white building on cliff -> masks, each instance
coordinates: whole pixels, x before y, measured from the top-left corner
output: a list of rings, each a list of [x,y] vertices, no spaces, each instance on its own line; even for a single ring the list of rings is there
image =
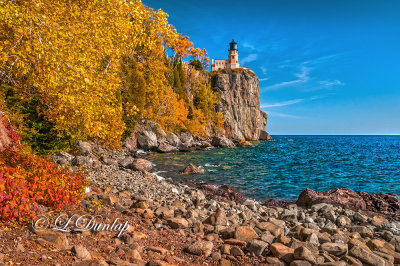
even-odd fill
[[[237,44],[233,39],[231,43],[230,42],[230,47],[228,56],[228,60],[224,59],[212,59],[212,71],[216,71],[222,69],[230,68],[233,69],[238,68],[240,67],[238,57],[238,53]]]

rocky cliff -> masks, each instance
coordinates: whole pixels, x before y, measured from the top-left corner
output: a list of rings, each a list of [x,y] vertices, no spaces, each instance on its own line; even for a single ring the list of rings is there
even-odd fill
[[[267,114],[260,107],[259,85],[259,81],[254,72],[248,69],[238,69],[232,70],[229,69],[212,73],[212,87],[221,94],[221,101],[216,107],[216,111],[223,113],[225,122],[224,129],[224,136],[232,139],[239,140],[243,139],[250,140],[267,140],[270,138],[265,129],[267,122]]]

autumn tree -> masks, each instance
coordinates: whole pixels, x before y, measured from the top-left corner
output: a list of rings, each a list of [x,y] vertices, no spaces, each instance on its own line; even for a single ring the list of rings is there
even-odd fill
[[[58,1],[39,0],[35,1],[1,1],[0,6],[0,29],[2,45],[0,47],[0,74],[3,82],[17,87],[25,97],[33,97],[31,87],[47,107],[44,115],[55,124],[58,131],[75,139],[83,139],[94,138],[112,146],[118,146],[125,127],[123,116],[126,109],[117,97],[122,83],[121,67],[124,56],[130,56],[142,64],[145,69],[143,74],[147,81],[146,104],[159,104],[168,87],[165,83],[164,71],[160,65],[166,49],[173,48],[181,56],[188,56],[192,44],[187,37],[183,37],[167,22],[167,14],[160,10],[156,11],[146,7],[139,1],[125,1],[115,0],[97,1],[93,0],[75,1],[62,0]]]
[[[125,124],[125,129],[124,136],[126,137],[130,136],[136,123],[137,119],[141,118],[144,112],[146,91],[146,83],[143,74],[139,69],[138,64],[134,58],[130,57],[125,57],[122,63],[122,83],[120,99],[122,101],[123,111],[123,120]]]

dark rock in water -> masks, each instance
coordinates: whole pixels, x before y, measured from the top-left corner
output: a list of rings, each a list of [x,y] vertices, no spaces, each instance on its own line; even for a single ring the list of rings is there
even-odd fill
[[[203,173],[204,171],[204,170],[199,168],[193,164],[190,163],[182,172],[184,174],[194,174]]]
[[[259,140],[265,141],[269,141],[273,140],[273,139],[268,132],[264,131],[261,131],[259,138]]]
[[[310,207],[315,204],[322,203],[326,203],[334,205],[339,205],[352,210],[360,210],[376,212],[389,212],[394,213],[400,208],[398,195],[383,193],[369,193],[361,192],[357,193],[352,190],[343,188],[326,191],[314,191],[310,189],[304,190],[300,195],[296,203],[297,205],[302,206]]]
[[[203,192],[207,200],[213,199],[219,201],[234,201],[237,203],[242,203],[245,201],[245,197],[241,191],[232,188],[226,185],[222,185],[222,186],[216,184],[202,183],[189,182],[185,182],[186,185],[199,189]]]
[[[236,146],[235,145],[231,140],[224,137],[214,137],[212,140],[211,144],[216,147],[228,148],[232,148]]]
[[[379,212],[395,212],[400,209],[399,198],[397,195],[389,193],[371,193],[359,192],[359,193],[364,200],[366,204],[366,208],[368,211]]]

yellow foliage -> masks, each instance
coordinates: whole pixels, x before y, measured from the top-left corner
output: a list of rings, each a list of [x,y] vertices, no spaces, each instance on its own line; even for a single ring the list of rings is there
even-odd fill
[[[137,56],[148,62],[155,57],[162,58],[165,49],[172,46],[181,38],[173,27],[168,24],[166,13],[147,8],[138,1],[107,0],[103,1],[91,0],[74,1],[66,0],[38,0],[34,1],[23,0],[19,1],[0,1],[0,51],[0,73],[14,74],[19,88],[29,97],[32,86],[36,87],[38,93],[48,109],[45,114],[48,119],[56,123],[57,129],[77,139],[96,138],[109,145],[118,147],[124,129],[122,104],[117,96],[121,86],[121,61],[124,56]],[[163,82],[162,71],[148,75],[148,84],[153,91]]]
[[[188,131],[192,133],[193,134],[200,136],[204,136],[205,127],[208,121],[207,120],[202,111],[203,110],[195,109],[194,108],[192,118],[189,122],[188,120]]]

